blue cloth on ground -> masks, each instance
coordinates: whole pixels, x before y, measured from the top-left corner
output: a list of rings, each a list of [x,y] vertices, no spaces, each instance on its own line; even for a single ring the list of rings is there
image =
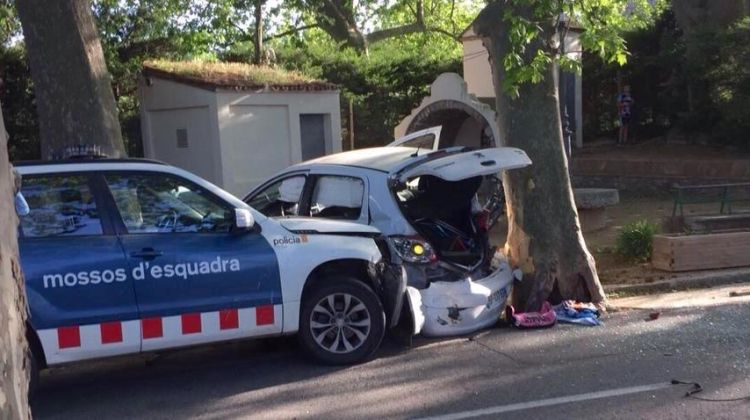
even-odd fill
[[[582,306],[577,304],[575,308],[571,301],[565,301],[560,304],[553,307],[557,318],[557,321],[567,323],[589,326],[595,326],[602,325],[602,323],[598,318],[598,311],[592,308]]]

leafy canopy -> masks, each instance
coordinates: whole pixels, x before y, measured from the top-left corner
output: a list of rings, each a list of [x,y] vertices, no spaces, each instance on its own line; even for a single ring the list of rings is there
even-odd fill
[[[583,50],[594,52],[607,62],[623,65],[627,62],[627,51],[623,33],[627,31],[651,25],[667,6],[666,0],[508,0],[509,5],[501,17],[503,24],[509,28],[510,49],[502,61],[505,72],[503,91],[514,97],[518,95],[518,87],[525,83],[537,83],[541,81],[549,64],[556,61],[564,70],[579,72],[581,63],[573,54],[581,51],[563,51],[559,40],[568,34],[572,26],[581,27],[583,31],[580,36],[580,45]],[[522,16],[516,11],[523,8],[530,10],[530,18]],[[545,33],[545,28],[557,28],[555,34]],[[538,42],[540,37],[545,37],[542,43]]]

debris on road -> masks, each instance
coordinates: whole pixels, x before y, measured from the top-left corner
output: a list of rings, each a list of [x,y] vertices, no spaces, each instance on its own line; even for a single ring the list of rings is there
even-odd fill
[[[569,323],[588,326],[595,326],[602,325],[602,323],[599,319],[599,312],[594,304],[578,302],[568,300],[552,307],[556,315],[558,321],[565,323]]]
[[[506,320],[518,328],[544,328],[554,326],[557,318],[555,313],[552,309],[550,303],[545,301],[540,311],[536,312],[516,313],[514,306],[506,306]]]

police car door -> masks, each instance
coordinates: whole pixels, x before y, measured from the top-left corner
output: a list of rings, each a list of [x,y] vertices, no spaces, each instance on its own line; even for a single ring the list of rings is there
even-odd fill
[[[234,232],[234,208],[203,188],[185,179],[166,173],[120,172],[103,174],[121,216],[120,239],[128,260],[141,319],[143,351],[243,337],[277,333],[281,331],[281,294],[278,264],[273,249],[259,232]]]
[[[125,258],[102,200],[105,188],[85,173],[71,173],[51,175],[29,173],[29,168],[20,167],[24,175],[22,192],[30,208],[29,214],[20,217],[19,246],[31,316],[30,321],[40,340],[48,365],[91,358],[138,352],[140,348],[140,327],[132,280],[128,275]]]

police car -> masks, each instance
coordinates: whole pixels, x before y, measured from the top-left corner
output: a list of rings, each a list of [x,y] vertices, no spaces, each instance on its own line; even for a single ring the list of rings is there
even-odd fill
[[[244,338],[298,333],[304,348],[321,361],[337,364],[356,363],[374,354],[387,328],[398,323],[406,283],[399,267],[390,263],[388,247],[375,227],[347,222],[308,218],[270,219],[216,186],[188,172],[159,162],[142,160],[79,160],[16,165],[23,178],[22,192],[31,211],[20,218],[19,243],[30,311],[28,336],[36,367]]]

